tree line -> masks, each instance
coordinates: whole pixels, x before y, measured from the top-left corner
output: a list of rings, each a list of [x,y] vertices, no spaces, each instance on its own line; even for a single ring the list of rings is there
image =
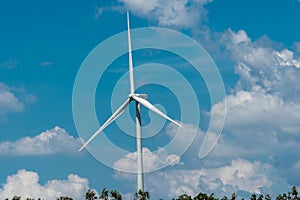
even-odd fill
[[[174,199],[174,198],[171,200],[236,200],[240,199],[241,200],[246,200],[243,198],[238,198],[238,194],[234,193],[229,197],[225,196],[221,197],[222,198],[215,197],[213,193],[209,194],[204,193],[200,192],[200,193],[193,197],[187,194],[183,194]],[[85,200],[122,200],[122,195],[116,190],[112,190],[110,191],[105,188],[101,192],[100,196],[97,196],[96,192],[92,190],[88,190],[85,194]],[[293,186],[289,192],[277,195],[276,199],[274,200],[300,200],[300,195],[298,195],[298,192],[296,186]],[[134,194],[134,200],[149,200],[150,196],[149,192],[144,192],[140,190]],[[268,195],[256,194],[252,194],[249,199],[250,200],[272,200],[271,196],[267,194]],[[28,198],[23,199],[19,196],[15,195],[11,200],[44,200],[41,198],[36,199]],[[56,198],[56,200],[73,200],[73,198],[66,196],[63,196]],[[4,199],[6,200],[10,200],[9,198]],[[158,200],[162,200],[164,199],[160,199]]]

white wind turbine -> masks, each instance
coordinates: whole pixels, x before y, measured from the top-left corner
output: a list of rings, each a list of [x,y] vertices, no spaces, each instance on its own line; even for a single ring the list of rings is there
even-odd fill
[[[79,150],[80,152],[84,148],[100,133],[112,122],[118,117],[120,116],[131,101],[136,101],[136,133],[137,153],[137,191],[144,191],[143,174],[143,165],[142,144],[142,140],[141,119],[140,104],[141,104],[151,110],[180,127],[181,125],[166,115],[158,109],[147,100],[147,94],[135,94],[134,84],[133,67],[132,59],[131,40],[130,31],[129,14],[127,11],[127,16],[128,38],[128,43],[129,63],[129,67],[130,89],[130,93],[127,100],[117,109],[115,113],[113,113],[109,119],[97,130]]]

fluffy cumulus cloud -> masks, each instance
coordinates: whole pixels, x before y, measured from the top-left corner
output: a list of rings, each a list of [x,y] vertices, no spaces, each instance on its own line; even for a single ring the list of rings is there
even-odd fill
[[[18,88],[9,86],[1,82],[0,83],[0,121],[2,118],[2,120],[10,113],[22,112],[24,110],[26,105],[29,105],[36,102],[36,97],[33,95],[27,93],[24,89],[25,88]]]
[[[223,109],[227,110],[226,119],[222,136],[210,155],[200,162],[195,160],[204,134],[202,130],[197,131],[200,137],[196,137],[198,148],[193,149],[195,145],[181,158],[185,165],[174,166],[173,170],[164,170],[147,174],[146,185],[147,190],[162,195],[157,197],[171,198],[183,193],[194,195],[201,191],[214,193],[218,196],[229,195],[233,192],[243,195],[251,193],[276,194],[288,190],[291,185],[299,185],[300,181],[293,178],[299,169],[300,152],[298,146],[300,139],[300,102],[299,98],[300,88],[297,77],[300,77],[299,59],[297,53],[276,44],[264,37],[256,41],[252,41],[245,31],[233,31],[229,29],[218,36],[224,48],[224,53],[230,56],[234,64],[234,69],[239,79],[225,99],[226,103],[226,108],[220,103],[213,105],[211,111],[216,116],[215,121],[212,125],[218,125],[218,118],[223,119]],[[173,132],[167,130],[168,135]],[[166,190],[169,195],[165,196]],[[189,170],[192,165],[193,170]],[[287,166],[290,170],[286,170]]]
[[[276,52],[275,50],[274,54],[278,57],[279,64],[282,66],[293,66],[297,68],[300,68],[300,59],[296,59],[294,58],[294,54],[293,52],[286,49],[284,49],[280,52]]]
[[[227,112],[222,136],[209,156],[199,162],[198,158],[199,146],[203,140],[204,133],[196,127],[190,127],[198,132],[199,137],[192,138],[196,141],[191,147],[181,158],[185,165],[174,166],[171,170],[166,169],[161,171],[146,174],[146,189],[165,198],[171,198],[183,193],[194,195],[201,191],[214,193],[218,196],[229,195],[237,190],[240,195],[248,195],[253,192],[274,195],[288,190],[291,185],[299,185],[300,183],[295,177],[299,170],[300,151],[298,145],[300,141],[300,101],[299,97],[300,93],[299,79],[300,75],[299,61],[299,55],[291,50],[276,44],[265,37],[253,42],[244,30],[234,31],[230,29],[216,36],[219,40],[222,51],[231,58],[234,63],[234,69],[239,79],[225,99],[226,109],[222,103],[214,104],[210,112],[216,114],[215,122],[211,126],[215,125],[224,117],[222,112],[225,108]],[[172,136],[172,127],[167,127],[167,135]],[[183,147],[178,142],[178,148]]]
[[[240,90],[236,94],[228,95],[226,99],[226,107],[227,113],[225,125],[225,130],[232,132],[243,129],[247,128],[258,131],[271,130],[275,132],[285,132],[287,136],[300,135],[300,124],[298,123],[300,120],[300,105],[293,102],[285,102],[279,97],[275,95],[265,93],[260,90],[256,90],[248,91]],[[211,111],[221,115],[224,108],[222,104],[216,104]]]
[[[8,113],[15,112],[19,112],[23,111],[24,107],[24,105],[20,100],[13,92],[11,88],[4,84],[0,82],[0,117],[3,116],[1,117],[5,116]]]
[[[240,158],[251,159],[259,159],[276,166],[276,171],[292,184],[299,185],[299,181],[295,180],[293,177],[297,169],[300,152],[297,146],[300,141],[300,102],[299,98],[300,90],[297,77],[300,77],[299,60],[297,54],[283,47],[274,47],[275,45],[263,38],[258,41],[252,41],[244,30],[236,31],[228,30],[223,33],[221,41],[225,44],[225,50],[231,57],[235,64],[235,71],[239,77],[238,82],[226,98],[226,109],[227,111],[225,124],[222,136],[211,155],[211,159],[216,159],[222,162],[226,159],[236,159]],[[223,117],[221,111],[224,109],[222,104],[214,104],[211,111],[220,117]],[[286,171],[287,166],[292,170]]]
[[[34,137],[25,137],[20,139],[16,141],[6,141],[0,143],[0,156],[8,156],[38,155],[57,154],[61,153],[65,153],[72,154],[73,152],[77,152],[78,148],[79,148],[81,143],[79,138],[75,138],[67,133],[65,130],[57,126],[50,130],[45,131]]]
[[[265,152],[268,150],[275,150],[279,144],[275,134],[265,135],[260,131],[257,135],[246,135],[254,130],[247,130],[247,114],[242,125],[235,121],[239,119],[234,119],[229,123],[237,123],[235,124],[229,124],[225,128],[226,132],[210,155],[202,160],[198,160],[199,145],[203,140],[205,133],[196,127],[191,125],[184,125],[186,131],[198,132],[190,149],[183,155],[184,164],[171,166],[162,170],[150,172],[145,174],[145,186],[146,190],[151,192],[152,198],[159,198],[170,199],[182,194],[196,195],[200,192],[213,193],[220,198],[225,195],[230,196],[233,192],[237,192],[238,196],[248,198],[253,193],[269,194],[275,196],[278,191],[287,191],[290,187],[286,180],[287,177],[282,178],[278,173],[273,161],[268,158],[264,161],[259,161],[261,154],[273,155],[275,151],[271,152]],[[235,115],[244,116],[238,112],[249,106],[243,105],[244,101],[249,103],[258,100],[257,104],[262,101],[249,92],[244,91],[237,95],[239,99],[233,98],[228,102],[229,106],[241,106]],[[159,164],[168,162],[167,156],[163,156],[156,154],[145,148],[144,152],[150,153],[151,156],[146,159],[144,163],[147,168],[151,169]],[[120,160],[116,163],[119,167],[135,169],[136,163],[136,153],[133,153]],[[115,177],[120,180],[132,183],[133,188],[136,180],[135,174],[129,174],[116,172]],[[287,140],[284,146],[280,149],[291,147],[290,149],[295,149],[297,144]],[[267,99],[270,103],[270,110],[275,109],[278,99]],[[169,126],[166,131],[169,136],[174,136],[173,126]],[[299,162],[297,159],[293,165],[295,170],[299,168]],[[257,124],[261,119],[256,120],[254,115],[252,123]],[[228,136],[227,132],[231,132],[235,135]],[[261,98],[266,98],[261,94],[256,94]],[[239,132],[234,132],[242,127],[244,128]],[[258,131],[263,126],[256,127]],[[295,133],[290,133],[291,139]],[[228,128],[236,126],[236,128],[230,129]],[[298,155],[300,152],[293,152]],[[258,113],[258,109],[253,111]],[[253,126],[249,124],[249,129]],[[255,130],[252,134],[256,134]]]
[[[226,50],[228,50],[234,61],[238,62],[242,62],[253,67],[257,67],[255,68],[262,67],[268,67],[272,64],[273,58],[272,54],[272,50],[271,48],[263,47],[256,43],[251,41],[247,34],[244,30],[240,30],[235,32],[230,29],[227,29],[221,36],[221,42],[223,42],[226,48]]]
[[[247,197],[252,193],[259,193],[270,192],[273,187],[278,187],[279,185],[283,188],[287,188],[287,184],[277,175],[275,170],[271,165],[256,161],[251,162],[244,159],[234,159],[229,164],[220,167],[191,169],[190,170],[184,169],[163,170],[149,174],[146,174],[145,184],[145,188],[153,194],[152,198],[160,198],[169,199],[174,198],[182,194],[196,195],[200,192],[213,193],[219,197],[226,195],[230,196],[233,192],[237,192],[240,197],[244,195]],[[129,178],[128,181],[132,181]]]
[[[229,106],[224,129],[223,134],[218,143],[213,150],[209,159],[214,160],[219,163],[226,162],[226,159],[238,158],[257,159],[262,160],[275,166],[278,174],[293,185],[299,185],[299,181],[293,177],[297,171],[299,164],[298,162],[300,153],[298,146],[300,139],[300,130],[299,123],[300,117],[299,112],[300,107],[293,104],[284,102],[276,96],[253,92],[240,91],[235,95],[230,95],[227,99]],[[240,103],[237,106],[236,102]],[[292,169],[287,171],[287,168]]]
[[[119,0],[125,8],[130,11],[134,14],[147,19],[157,21],[159,25],[164,26],[191,28],[198,26],[206,17],[207,12],[203,6],[212,0],[194,0],[190,1],[186,0],[156,0],[152,1],[142,0],[143,1],[137,0]]]
[[[180,156],[179,156],[175,154],[168,154],[166,150],[162,148],[158,149],[156,152],[152,152],[147,148],[143,148],[143,153],[144,171],[147,172],[155,171],[163,167],[164,166],[173,166],[180,163]],[[114,168],[124,172],[136,172],[137,166],[137,152],[133,152],[135,153],[130,153],[128,154],[123,158],[119,160],[114,163]]]
[[[278,50],[271,49],[271,46],[267,47],[261,45],[257,42],[251,42],[245,31],[239,31],[235,32],[229,30],[224,33],[223,38],[226,44],[227,49],[231,54],[236,63],[235,69],[240,78],[233,93],[226,97],[227,107],[227,113],[225,126],[225,130],[229,136],[235,139],[250,148],[255,142],[258,149],[262,149],[260,146],[266,146],[263,149],[268,149],[274,152],[274,148],[270,148],[270,145],[276,145],[290,147],[295,141],[299,141],[300,125],[299,127],[300,113],[300,103],[299,99],[300,89],[297,77],[300,76],[299,62],[292,51],[286,49]],[[223,109],[220,104],[215,104],[211,111],[217,113]]]
[[[63,196],[67,196],[71,197],[75,200],[80,200],[85,198],[83,196],[88,189],[88,180],[79,176],[75,174],[70,174],[66,180],[50,180],[43,185],[39,184],[39,177],[38,173],[32,171],[28,171],[21,169],[15,174],[7,177],[7,179],[0,189],[0,199],[4,199],[8,198],[11,199],[15,195],[21,196],[23,198],[32,198],[36,199],[41,198],[47,200],[52,200],[58,197]]]
[[[270,43],[270,41],[261,41],[252,42],[245,31],[242,30],[235,32],[229,29],[222,34],[222,40],[225,45],[226,49],[236,63],[235,68],[235,72],[239,75],[240,79],[236,87],[239,90],[250,90],[259,87],[263,89],[264,91],[273,95],[277,95],[285,101],[290,101],[299,102],[300,87],[298,83],[298,78],[300,75],[300,61],[295,54],[295,53],[290,50],[283,48],[279,49],[275,49],[270,45],[262,45],[262,43]],[[266,38],[261,40],[267,40]]]
[[[181,123],[182,127],[181,128],[171,123],[167,125],[165,131],[166,135],[170,138],[170,142],[168,146],[159,148],[157,150],[153,151],[146,147],[143,148],[144,170],[145,172],[149,172],[156,171],[163,168],[167,167],[180,166],[184,163],[181,158],[182,154],[187,154],[188,156],[192,156],[197,155],[202,142],[205,135],[206,134],[196,126],[191,124],[187,124]],[[119,160],[114,163],[114,168],[120,171],[125,172],[131,172],[135,173],[137,166],[137,152],[129,153]]]

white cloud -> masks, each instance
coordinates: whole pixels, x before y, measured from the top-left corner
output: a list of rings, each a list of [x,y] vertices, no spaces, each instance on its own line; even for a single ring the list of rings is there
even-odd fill
[[[231,30],[227,30],[222,37],[227,49],[232,55],[236,62],[235,71],[241,77],[236,86],[234,94],[226,96],[227,108],[228,109],[225,126],[225,130],[234,133],[239,133],[246,130],[259,137],[259,133],[264,135],[269,134],[297,134],[300,130],[299,122],[300,118],[300,100],[299,102],[300,87],[298,83],[298,78],[300,75],[300,61],[296,59],[292,51],[285,49],[278,51],[274,50],[270,47],[264,47],[257,43],[250,40],[245,32],[241,30],[235,33]],[[213,106],[213,112],[218,112],[219,106],[218,104]]]
[[[212,169],[207,170],[208,177],[219,178],[223,184],[227,185],[231,185],[238,188],[238,189],[250,192],[261,193],[261,187],[269,187],[272,185],[271,177],[267,177],[267,175],[263,172],[271,169],[271,166],[267,164],[263,164],[259,161],[251,162],[242,159],[232,160],[231,165],[218,168]]]
[[[171,123],[169,124],[168,124],[165,130],[166,135],[169,136],[169,137],[171,141],[168,146],[168,152],[173,152],[173,154],[181,155],[184,154],[188,153],[197,154],[202,143],[203,139],[205,135],[205,132],[201,131],[198,127],[192,124],[187,124],[181,123],[182,127],[181,128]]]
[[[152,198],[156,199],[160,198],[169,199],[173,198],[185,193],[194,196],[200,192],[213,193],[218,197],[222,197],[224,194],[230,196],[233,192],[237,192],[241,194],[250,193],[261,193],[266,191],[270,191],[272,187],[276,187],[279,183],[284,188],[287,184],[282,179],[277,176],[275,170],[271,165],[263,163],[259,161],[250,162],[250,161],[243,159],[235,159],[230,162],[230,164],[218,167],[210,168],[199,168],[187,170],[179,170],[181,169],[159,171],[151,174],[146,174],[145,185],[146,190],[150,191],[152,195]],[[136,181],[134,180],[128,179],[128,181]]]
[[[175,0],[177,1],[169,0],[156,0],[152,1],[142,0],[143,1],[137,0],[119,0],[119,2],[123,3],[125,8],[131,11],[132,13],[145,18],[156,21],[162,26],[171,26],[187,28],[192,28],[200,25],[201,21],[205,19],[207,12],[203,6],[212,0],[194,0],[190,1],[186,0]]]
[[[31,171],[27,171],[22,169],[15,174],[7,177],[7,179],[0,189],[0,199],[11,198],[15,195],[21,196],[23,198],[32,198],[36,199],[41,198],[47,200],[52,200],[58,197],[63,196],[67,196],[71,197],[75,200],[79,200],[84,199],[84,195],[88,188],[88,180],[79,176],[74,174],[70,174],[67,180],[51,180],[42,185],[39,184],[39,175],[35,172]]]
[[[40,63],[39,62],[39,66],[48,66],[52,65],[52,62],[48,61],[44,61]]]
[[[255,67],[267,67],[271,65],[272,65],[272,61],[273,57],[272,50],[270,49],[259,46],[252,42],[251,41],[247,34],[244,30],[240,30],[236,32],[235,32],[230,29],[229,29],[223,33],[221,37],[221,40],[225,45],[228,51],[230,51],[231,55],[236,62],[241,62],[254,68]]]
[[[247,91],[241,90],[235,94],[226,96],[226,104],[227,114],[225,126],[225,130],[236,130],[234,129],[247,126],[270,125],[275,129],[280,128],[291,126],[298,126],[298,122],[300,119],[300,104],[291,103],[285,102],[280,98],[278,96],[264,93],[260,90],[255,91]],[[219,104],[214,105],[212,111],[220,115],[223,113],[218,111],[224,109],[220,102]]]
[[[247,43],[251,42],[250,39],[247,34],[244,30],[240,30],[235,33],[231,30],[228,30],[230,35],[231,35],[232,39],[232,42],[235,44],[243,43]]]
[[[81,143],[79,138],[75,138],[67,133],[65,130],[57,126],[50,130],[45,131],[34,137],[25,137],[13,142],[9,141],[1,142],[0,145],[0,156],[8,156],[6,155],[12,156],[12,155],[16,156],[20,156],[39,155],[66,153],[72,154],[72,153],[77,152],[81,144]]]
[[[162,168],[162,166],[173,166],[180,163],[180,156],[179,156],[175,154],[168,154],[166,150],[162,148],[158,149],[156,152],[152,152],[147,148],[143,148],[143,164],[144,172],[148,172],[155,171],[158,169]],[[124,158],[122,158],[114,163],[114,168],[120,171],[124,172],[128,172],[135,173],[137,168],[137,152],[133,152],[135,153],[131,153],[127,154]]]
[[[229,54],[235,63],[235,72],[240,78],[232,91],[226,98],[226,107],[227,111],[225,124],[222,136],[210,155],[210,160],[207,162],[215,162],[219,165],[229,159],[235,159],[241,157],[245,159],[258,159],[273,163],[276,167],[276,173],[284,175],[284,179],[295,185],[300,184],[294,177],[298,166],[295,162],[300,159],[300,152],[298,146],[300,139],[300,103],[299,96],[300,92],[299,79],[300,75],[299,60],[296,53],[270,41],[264,37],[254,42],[248,37],[246,32],[241,30],[236,32],[227,29],[222,35],[222,41],[225,46],[225,52]],[[211,111],[223,117],[219,110],[224,109],[221,104],[215,104]],[[275,191],[282,191],[279,186]],[[287,171],[286,168],[292,169]],[[284,166],[280,163],[285,163]]]
[[[11,69],[17,67],[19,65],[18,61],[13,59],[10,59],[2,63],[0,63],[0,67],[2,68]]]
[[[226,97],[227,109],[226,119],[224,129],[223,140],[220,140],[213,153],[225,156],[238,156],[261,155],[270,156],[279,152],[289,154],[289,148],[294,147],[297,149],[296,144],[299,139],[300,127],[299,123],[300,119],[300,103],[298,104],[284,101],[276,95],[266,94],[260,90],[256,91],[239,91],[233,95],[229,95]],[[217,104],[212,107],[212,112],[219,113],[218,111],[223,109],[221,104]],[[238,152],[237,149],[241,149]]]
[[[98,19],[102,14],[105,9],[106,8],[102,7],[96,6],[95,9],[95,14],[94,15],[95,19]]]
[[[22,112],[25,108],[27,106],[36,102],[37,98],[33,95],[32,94],[28,94],[23,87],[19,87],[19,88],[6,85],[4,83],[0,82],[0,120],[1,120],[5,119],[8,114],[11,113]]]
[[[274,51],[274,54],[278,57],[278,61],[281,66],[295,66],[296,68],[300,68],[300,59],[295,59],[294,57],[294,53],[291,51],[287,49],[283,49],[282,51],[278,52],[279,51]]]
[[[298,78],[300,75],[300,60],[296,58],[295,53],[288,49],[276,50],[272,49],[272,42],[264,37],[256,42],[251,42],[245,31],[242,30],[235,32],[229,29],[223,33],[221,41],[224,43],[227,50],[236,63],[235,67],[235,71],[240,77],[239,81],[235,89],[238,90],[252,90],[255,88],[259,87],[267,93],[277,95],[285,101],[299,102],[300,86],[298,83]],[[267,40],[266,45],[262,46],[264,40]]]
[[[16,112],[20,112],[24,110],[24,105],[19,98],[16,97],[11,88],[0,82],[0,117],[2,117],[9,113]]]
[[[299,53],[300,51],[300,42],[294,42],[293,46],[295,50],[295,51]],[[300,1],[300,0],[299,0],[299,1]]]

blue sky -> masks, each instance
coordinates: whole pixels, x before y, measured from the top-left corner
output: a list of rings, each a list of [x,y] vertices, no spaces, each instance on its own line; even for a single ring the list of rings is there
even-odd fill
[[[176,133],[177,129],[167,122],[154,137],[145,139],[144,145],[147,156],[145,163],[150,170],[162,165],[171,165],[166,168],[145,174],[145,189],[149,191],[153,198],[171,198],[183,193],[195,194],[200,191],[213,192],[218,196],[227,195],[237,191],[240,196],[249,196],[251,192],[275,194],[285,192],[293,185],[299,186],[300,154],[298,145],[300,141],[300,103],[299,99],[300,53],[300,2],[296,0],[278,1],[244,1],[232,0],[226,1],[214,0],[142,1],[130,0],[108,1],[65,1],[58,3],[51,1],[17,1],[1,2],[0,12],[0,109],[0,198],[10,197],[14,194],[33,197],[47,195],[45,199],[52,199],[57,196],[68,195],[81,200],[81,195],[90,188],[101,192],[102,188],[117,189],[129,199],[135,191],[136,185],[135,175],[119,172],[103,164],[86,151],[81,152],[77,151],[81,144],[72,113],[72,94],[77,72],[87,55],[101,42],[114,35],[126,30],[126,10],[130,11],[132,29],[151,26],[169,28],[186,34],[202,45],[214,60],[224,81],[226,97],[215,103],[210,102],[209,93],[204,81],[189,64],[177,56],[168,52],[153,50],[141,50],[133,53],[137,76],[137,85],[143,83],[151,74],[144,75],[142,67],[138,72],[138,65],[150,63],[160,63],[171,67],[176,70],[188,80],[194,89],[199,102],[198,106],[200,119],[199,125],[184,120],[182,133],[186,135],[181,141],[197,133],[191,146],[181,155],[171,152],[166,152],[164,147]],[[111,100],[115,84],[120,80],[121,88],[129,89],[126,82],[127,62],[127,55],[123,55],[111,64],[104,73],[97,89],[95,106],[100,125],[111,113]],[[137,91],[149,93],[149,101],[158,104],[172,117],[180,121],[179,101],[169,88],[150,84],[139,87]],[[198,158],[199,145],[203,142],[211,114],[216,114],[216,120],[222,120],[224,108],[227,113],[222,135],[212,152],[202,160]],[[131,152],[135,151],[135,139],[125,134],[114,122],[107,130],[106,135],[115,144]],[[157,129],[163,120],[143,109],[144,122],[148,126],[145,135]],[[135,161],[134,154],[128,154],[113,165],[126,171],[134,167]],[[176,84],[177,80],[170,78],[170,83]],[[133,115],[133,106],[130,106],[130,115]],[[158,123],[148,124],[151,119]],[[226,99],[226,109],[223,103]]]

